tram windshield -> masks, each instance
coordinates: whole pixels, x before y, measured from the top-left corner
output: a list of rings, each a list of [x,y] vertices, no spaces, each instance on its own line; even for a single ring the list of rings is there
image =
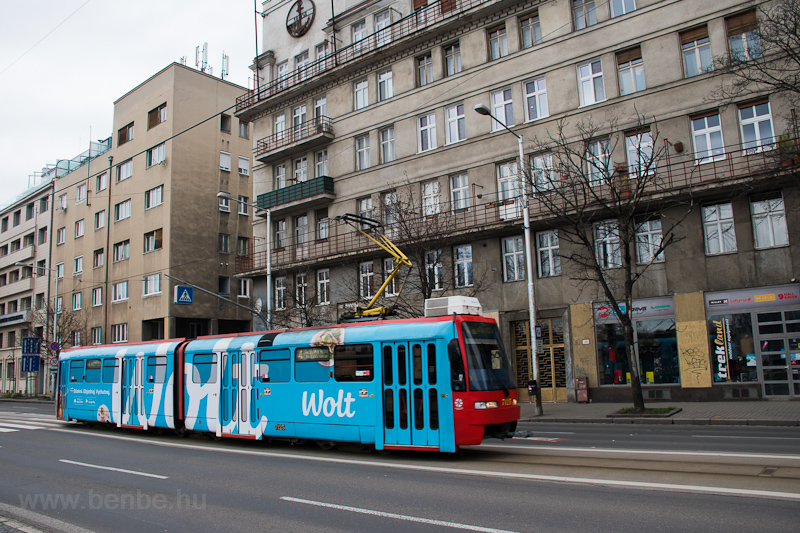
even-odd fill
[[[508,390],[515,387],[512,378],[513,367],[509,358],[503,347],[498,328],[496,324],[484,322],[463,322],[462,326],[467,360],[470,391]]]

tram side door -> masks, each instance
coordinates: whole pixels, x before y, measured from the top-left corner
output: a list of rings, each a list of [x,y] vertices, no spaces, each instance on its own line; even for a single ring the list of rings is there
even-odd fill
[[[222,353],[222,383],[220,409],[221,432],[226,434],[245,435],[257,435],[257,428],[252,427],[256,421],[255,404],[252,397],[255,393],[252,385],[254,364],[256,353],[247,351],[239,353]]]
[[[126,426],[141,427],[147,430],[147,424],[146,413],[144,413],[143,386],[144,358],[142,354],[135,356],[127,356],[122,358],[121,380],[121,407],[122,415],[120,418],[120,424]]]
[[[433,342],[412,341],[414,342],[384,343],[382,347],[384,444],[386,445],[439,447],[439,409],[436,385],[435,347]]]
[[[69,389],[69,361],[61,361],[59,366],[58,383],[58,394],[56,410],[57,419],[67,419],[68,414],[67,403],[67,396]]]

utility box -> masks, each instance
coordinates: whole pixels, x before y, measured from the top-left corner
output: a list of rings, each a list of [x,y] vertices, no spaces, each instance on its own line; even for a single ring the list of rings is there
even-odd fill
[[[459,314],[481,315],[482,311],[482,307],[478,299],[473,297],[457,296],[433,298],[425,299],[425,317],[448,316],[454,313]]]
[[[575,380],[576,397],[578,403],[588,403],[588,378],[585,376],[577,376]]]

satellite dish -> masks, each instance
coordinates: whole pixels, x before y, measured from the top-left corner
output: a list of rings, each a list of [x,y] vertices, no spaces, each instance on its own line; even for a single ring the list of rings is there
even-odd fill
[[[259,298],[255,301],[254,308],[257,313],[261,312],[262,308],[262,300]]]

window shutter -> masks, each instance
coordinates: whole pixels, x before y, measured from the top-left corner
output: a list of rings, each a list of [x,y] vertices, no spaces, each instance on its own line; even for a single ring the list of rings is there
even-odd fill
[[[682,45],[708,37],[708,30],[706,25],[705,25],[689,30],[685,31],[680,34],[681,44]]]
[[[635,60],[642,59],[641,48],[637,46],[637,47],[617,53],[617,60],[618,64],[623,64]]]
[[[743,34],[757,29],[757,20],[755,11],[750,11],[727,18],[726,21],[727,32],[729,36]]]

